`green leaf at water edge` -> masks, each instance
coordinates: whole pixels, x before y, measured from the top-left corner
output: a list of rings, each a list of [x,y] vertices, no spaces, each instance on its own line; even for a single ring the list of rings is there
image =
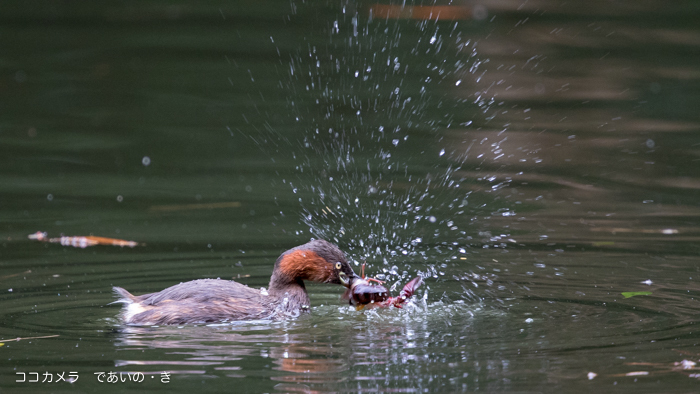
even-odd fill
[[[621,294],[626,298],[630,298],[635,296],[648,295],[652,295],[652,292],[648,291],[640,291],[636,292],[622,292]]]

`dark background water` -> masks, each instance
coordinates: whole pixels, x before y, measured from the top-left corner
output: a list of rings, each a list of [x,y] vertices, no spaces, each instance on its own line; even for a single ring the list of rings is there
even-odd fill
[[[450,391],[521,392],[697,392],[698,335],[695,324],[698,308],[700,115],[700,8],[695,1],[517,1],[439,2],[441,17],[389,19],[374,2],[340,1],[177,2],[149,1],[111,3],[26,1],[0,3],[0,299],[0,338],[53,337],[0,342],[1,390],[9,392],[78,392],[134,390],[284,392],[427,392]],[[339,288],[309,285],[313,314],[296,320],[213,326],[131,327],[120,325],[110,286],[119,285],[139,295],[196,278],[227,277],[257,288],[265,286],[278,253],[318,236],[338,243],[356,265],[366,260],[369,272],[399,286],[418,273],[427,278],[414,303],[403,310],[356,312],[339,300]],[[138,248],[97,246],[83,249],[28,240],[38,230],[57,236],[94,235],[139,241]],[[79,373],[76,383],[17,383],[18,372]],[[94,372],[144,372],[144,383],[100,383]],[[162,371],[172,372],[170,384],[160,383]],[[652,292],[625,299],[621,292]]]

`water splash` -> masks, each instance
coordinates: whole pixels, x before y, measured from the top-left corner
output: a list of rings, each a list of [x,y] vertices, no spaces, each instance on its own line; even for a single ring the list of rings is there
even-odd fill
[[[391,281],[404,281],[418,273],[433,278],[442,278],[448,265],[463,264],[466,257],[482,247],[506,247],[502,239],[511,235],[493,236],[487,220],[494,216],[515,215],[513,209],[498,196],[500,190],[509,185],[511,178],[502,176],[505,137],[497,138],[475,134],[495,119],[498,102],[488,89],[476,89],[490,61],[477,55],[477,42],[469,38],[469,28],[455,21],[426,20],[404,21],[373,18],[343,2],[335,9],[337,17],[331,18],[308,38],[307,43],[289,58],[280,84],[287,92],[288,118],[282,124],[305,132],[297,142],[286,138],[282,126],[273,127],[267,122],[256,139],[286,149],[275,149],[276,160],[286,153],[293,164],[295,178],[283,180],[297,198],[301,209],[301,219],[312,236],[343,244],[356,263],[381,264],[376,273]],[[296,3],[297,12],[306,6]],[[501,125],[501,134],[509,125]]]

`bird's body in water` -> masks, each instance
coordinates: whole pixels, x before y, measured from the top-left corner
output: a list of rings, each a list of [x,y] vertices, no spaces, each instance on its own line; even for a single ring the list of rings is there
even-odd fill
[[[114,287],[114,291],[121,298],[116,302],[123,302],[125,306],[121,316],[123,321],[128,324],[145,325],[158,325],[196,323],[207,323],[246,320],[271,319],[278,319],[303,313],[309,310],[309,298],[304,285],[305,280],[323,283],[339,284],[349,288],[357,277],[348,263],[342,251],[335,245],[323,240],[315,240],[286,251],[276,261],[267,292],[249,287],[233,281],[214,279],[202,279],[178,284],[156,293],[134,296],[121,287]]]

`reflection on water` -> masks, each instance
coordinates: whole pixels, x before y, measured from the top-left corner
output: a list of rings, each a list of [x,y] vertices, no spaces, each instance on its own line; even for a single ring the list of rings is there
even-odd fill
[[[526,385],[527,390],[546,390],[545,384],[532,376],[554,381],[562,389],[575,389],[577,381],[587,380],[586,374],[593,372],[597,379],[610,383],[619,377],[652,376],[656,379],[677,378],[694,373],[695,368],[686,363],[686,370],[673,364],[689,359],[689,355],[678,356],[672,363],[639,364],[637,352],[640,345],[646,342],[648,349],[641,353],[664,351],[669,340],[674,351],[694,341],[687,331],[689,322],[680,322],[689,311],[683,310],[683,301],[663,296],[669,308],[658,310],[654,299],[642,298],[625,305],[603,296],[609,291],[589,289],[583,284],[568,298],[548,296],[545,291],[556,291],[557,282],[538,281],[519,285],[527,290],[525,305],[519,301],[518,291],[498,308],[448,299],[438,302],[409,304],[405,310],[373,310],[359,314],[349,307],[326,306],[316,307],[308,318],[279,323],[261,322],[200,327],[121,327],[116,335],[119,358],[116,366],[132,369],[135,365],[187,374],[236,378],[266,377],[272,382],[292,383],[298,386],[274,385],[277,390],[288,390],[349,391],[383,390],[388,387],[411,391],[422,391],[431,387],[453,390],[513,390],[517,381],[541,382]],[[586,366],[605,353],[621,361],[613,371],[598,366],[589,372]]]
[[[234,387],[251,392],[483,391],[490,392],[696,392],[698,352],[694,317],[698,308],[698,128],[698,7],[692,2],[557,2],[546,0],[406,3],[337,0],[328,2],[282,2],[185,6],[154,1],[95,7],[87,3],[56,4],[30,9],[21,3],[0,5],[0,40],[6,40],[0,63],[0,92],[6,116],[0,121],[0,298],[3,304],[0,338],[27,338],[0,343],[2,361],[11,371],[80,370],[77,390],[124,391],[124,386],[99,385],[92,373],[109,371],[172,372],[174,389],[220,391]],[[397,286],[419,273],[427,278],[414,303],[406,307],[358,312],[344,304],[337,289],[309,285],[313,315],[290,321],[178,327],[128,327],[117,323],[110,286],[124,286],[141,295],[187,280],[210,277],[231,278],[256,288],[267,285],[273,262],[279,253],[316,235],[336,241],[353,261]],[[67,236],[75,234],[146,243],[134,249],[98,245],[83,249],[27,240],[38,231]],[[0,385],[19,392],[58,391],[62,386],[23,386],[4,373]],[[163,389],[146,380],[143,390]]]
[[[274,382],[299,383],[327,390],[350,389],[358,382],[369,382],[373,385],[394,384],[403,380],[409,387],[423,380],[407,376],[400,365],[409,363],[428,366],[431,361],[427,351],[436,340],[430,327],[443,322],[471,321],[478,314],[494,316],[499,314],[484,313],[481,307],[458,302],[447,304],[408,303],[403,310],[373,310],[361,314],[349,307],[316,307],[312,317],[286,322],[254,322],[193,327],[121,327],[116,334],[116,345],[122,358],[115,363],[117,367],[133,368],[137,366],[170,371],[174,374],[222,375],[235,378],[260,376],[259,363],[269,364],[269,371],[262,375]],[[144,355],[156,356],[154,360],[144,359]],[[276,385],[286,390],[291,387]]]

